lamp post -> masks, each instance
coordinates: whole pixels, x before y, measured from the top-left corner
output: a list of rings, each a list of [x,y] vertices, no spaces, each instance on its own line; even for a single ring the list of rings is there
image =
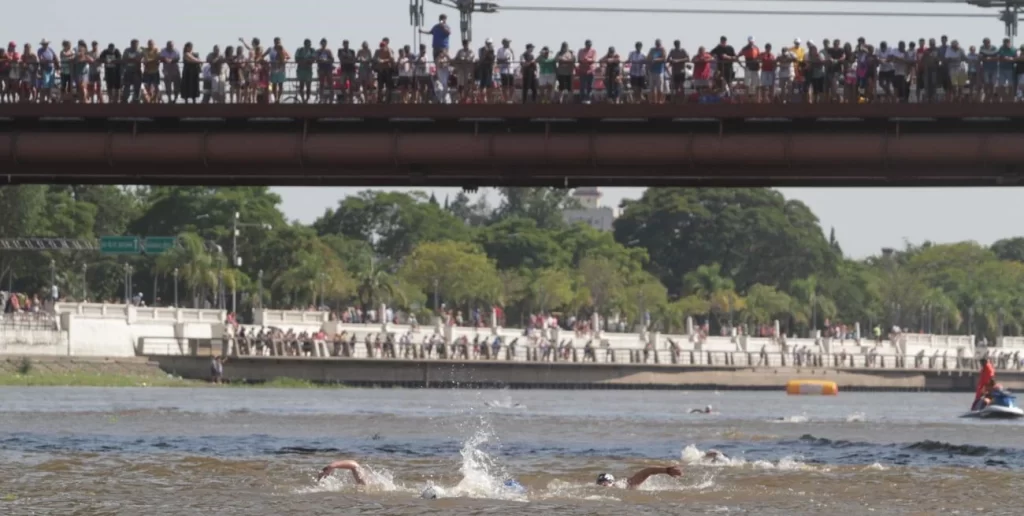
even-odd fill
[[[264,272],[261,268],[258,272],[258,307],[263,309],[263,280]]]
[[[88,264],[82,263],[82,302],[88,302],[87,289],[87,274]]]
[[[52,301],[55,305],[59,293],[56,285],[55,270],[55,260],[51,259],[50,263],[51,281],[51,295]]]
[[[239,228],[246,227],[260,227],[267,231],[273,230],[271,224],[248,224],[240,222],[240,212],[235,212],[232,221],[232,246],[231,250],[232,258],[232,268],[237,269],[241,267],[242,261],[237,251],[237,242],[239,234]],[[232,281],[232,296],[231,311],[237,313],[237,293],[236,282]]]
[[[439,287],[439,279],[435,277],[433,280],[433,288],[434,308],[435,316],[439,316],[439,297],[438,293]]]
[[[177,308],[179,307],[178,292],[178,285],[179,269],[174,267],[173,272],[174,296],[174,307]]]

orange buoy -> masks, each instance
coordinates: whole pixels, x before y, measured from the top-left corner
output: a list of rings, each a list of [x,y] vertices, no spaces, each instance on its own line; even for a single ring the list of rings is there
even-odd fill
[[[790,395],[829,395],[833,396],[838,394],[839,390],[837,384],[831,381],[813,380],[790,380],[786,386],[786,392]]]

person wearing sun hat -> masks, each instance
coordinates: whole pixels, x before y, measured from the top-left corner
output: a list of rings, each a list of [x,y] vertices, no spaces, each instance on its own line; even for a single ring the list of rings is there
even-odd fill
[[[55,72],[58,61],[57,55],[50,47],[50,41],[44,38],[39,43],[40,47],[37,53],[40,72],[38,86],[41,103],[49,103],[52,99],[51,92],[55,85]]]

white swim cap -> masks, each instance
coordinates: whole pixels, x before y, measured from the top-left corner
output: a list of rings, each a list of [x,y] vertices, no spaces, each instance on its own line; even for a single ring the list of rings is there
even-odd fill
[[[613,475],[605,473],[603,473],[598,476],[596,484],[600,485],[611,484],[615,482],[615,479]]]
[[[432,500],[440,498],[438,492],[434,486],[428,486],[423,490],[421,494],[421,498]]]
[[[712,410],[712,406],[707,404],[706,409],[707,412],[711,412]]]

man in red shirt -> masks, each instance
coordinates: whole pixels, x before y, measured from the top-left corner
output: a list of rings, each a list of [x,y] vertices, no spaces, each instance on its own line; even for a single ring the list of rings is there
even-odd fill
[[[972,409],[982,396],[985,386],[989,384],[994,379],[995,373],[994,368],[986,358],[982,358],[981,363],[982,367],[976,389],[976,396],[972,405]]]

